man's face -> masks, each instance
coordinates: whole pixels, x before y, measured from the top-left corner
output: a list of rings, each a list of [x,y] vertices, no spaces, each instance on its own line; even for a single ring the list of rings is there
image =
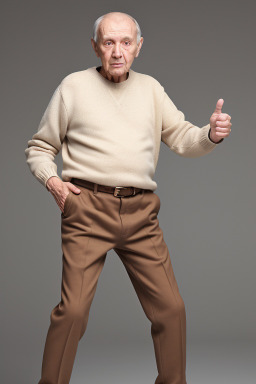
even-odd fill
[[[102,65],[106,75],[109,79],[113,78],[117,81],[122,81],[126,79],[126,74],[129,70],[135,57],[138,57],[143,41],[142,36],[138,46],[137,43],[137,32],[135,24],[128,16],[113,15],[111,16],[106,16],[102,21],[99,27],[98,34],[98,41],[96,45],[93,39],[91,39],[92,44],[97,56],[101,58]]]

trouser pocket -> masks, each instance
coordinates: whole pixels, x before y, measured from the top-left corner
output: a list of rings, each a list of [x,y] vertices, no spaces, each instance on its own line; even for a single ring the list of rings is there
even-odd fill
[[[65,200],[64,205],[63,211],[62,215],[64,216],[68,216],[67,215],[70,209],[71,203],[73,193],[74,192],[70,191]]]

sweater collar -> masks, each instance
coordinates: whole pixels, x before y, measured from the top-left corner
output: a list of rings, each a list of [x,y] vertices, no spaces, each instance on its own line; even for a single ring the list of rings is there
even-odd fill
[[[127,79],[121,82],[117,83],[111,81],[103,76],[99,71],[101,67],[102,66],[94,66],[93,68],[92,66],[93,73],[99,78],[101,82],[109,86],[113,89],[122,89],[124,88],[131,83],[134,76],[134,71],[130,68],[128,72],[128,74],[129,74]]]

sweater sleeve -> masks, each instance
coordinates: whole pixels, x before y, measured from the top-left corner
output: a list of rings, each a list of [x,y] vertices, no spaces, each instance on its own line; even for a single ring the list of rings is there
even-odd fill
[[[54,160],[60,149],[65,136],[68,124],[68,117],[66,108],[62,96],[60,86],[60,84],[55,90],[39,124],[38,130],[37,131],[28,142],[27,148],[25,149],[26,161],[32,173],[40,183],[47,188],[46,183],[49,178],[53,176],[59,177],[57,173],[57,166]]]
[[[162,115],[162,126],[161,141],[165,143],[171,150],[184,157],[200,157],[212,151],[220,142],[214,143],[209,137],[210,123],[201,128],[194,125],[190,122],[185,120],[185,116],[183,112],[177,109],[177,108],[165,91],[164,93]]]

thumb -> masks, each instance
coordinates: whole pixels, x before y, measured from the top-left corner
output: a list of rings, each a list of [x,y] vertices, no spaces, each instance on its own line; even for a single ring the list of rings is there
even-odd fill
[[[81,192],[81,190],[73,184],[69,182],[68,183],[70,188],[69,188],[72,192],[77,193]]]
[[[220,114],[221,112],[222,107],[224,103],[224,100],[223,99],[219,99],[217,102],[216,107],[214,113],[216,114]]]

